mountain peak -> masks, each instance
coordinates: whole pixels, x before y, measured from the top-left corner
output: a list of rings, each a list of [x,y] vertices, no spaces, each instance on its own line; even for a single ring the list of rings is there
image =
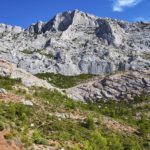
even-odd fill
[[[49,31],[65,31],[69,26],[73,24],[74,25],[76,25],[81,24],[86,26],[88,25],[92,25],[98,17],[95,16],[84,12],[77,9],[74,9],[76,10],[61,12],[63,13],[59,13],[52,18],[51,20],[46,23],[44,23],[40,21],[35,24],[30,26],[27,30],[29,30],[31,32],[35,32],[37,33]]]

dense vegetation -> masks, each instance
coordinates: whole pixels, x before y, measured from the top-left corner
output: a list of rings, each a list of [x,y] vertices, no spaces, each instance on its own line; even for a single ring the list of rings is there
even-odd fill
[[[149,134],[150,132],[150,128],[149,126],[150,122],[148,114],[150,108],[149,101],[150,103],[150,98],[144,94],[142,94],[138,97],[136,97],[133,101],[127,102],[117,102],[112,100],[108,101],[101,101],[97,104],[87,104],[80,102],[76,102],[64,95],[63,95],[56,91],[52,91],[42,88],[36,88],[31,88],[29,93],[20,90],[18,91],[12,91],[18,94],[23,96],[27,96],[34,102],[34,106],[28,106],[21,104],[23,103],[0,102],[0,131],[6,130],[10,131],[5,134],[5,139],[10,140],[15,139],[19,139],[23,143],[25,147],[30,147],[33,143],[38,144],[47,145],[51,145],[49,141],[57,141],[59,144],[59,148],[67,148],[70,150],[110,150],[149,150],[150,144]],[[126,126],[131,126],[138,130],[134,133],[130,134],[113,130],[112,128],[107,128],[105,124],[103,124],[103,114],[106,118],[108,116]],[[10,85],[11,89],[14,84],[18,84],[18,80],[7,79],[6,85],[1,86],[3,87]],[[73,116],[79,116],[78,120],[67,117],[62,114],[73,114]],[[6,79],[0,78],[0,82]],[[59,113],[58,117],[55,113]]]
[[[0,88],[3,88],[7,90],[12,90],[12,86],[16,84],[21,84],[21,80],[19,79],[11,79],[7,77],[4,77],[0,76]]]
[[[50,83],[51,83],[60,88],[69,88],[74,86],[87,80],[95,76],[93,75],[87,74],[83,74],[75,76],[65,76],[60,74],[48,73],[38,73],[40,74],[36,74],[36,76],[49,82]]]

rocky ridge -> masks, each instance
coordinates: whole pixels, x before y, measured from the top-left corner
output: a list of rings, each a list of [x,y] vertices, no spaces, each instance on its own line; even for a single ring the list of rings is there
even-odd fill
[[[14,79],[21,79],[23,85],[27,86],[28,87],[34,86],[37,87],[43,87],[49,89],[55,88],[48,83],[47,82],[36,77],[22,69],[14,67],[16,66],[4,60],[0,60],[0,76],[7,77]]]
[[[0,58],[5,59],[16,65],[16,66],[26,70],[34,74],[44,72],[49,72],[60,73],[64,75],[91,74],[99,74],[112,73],[117,71],[138,70],[150,70],[150,33],[149,35],[150,27],[150,23],[145,23],[141,22],[135,23],[131,23],[108,18],[101,18],[82,12],[78,10],[73,10],[58,14],[52,19],[46,23],[40,22],[32,25],[26,29],[22,29],[19,27],[13,27],[8,25],[0,24]]]
[[[139,95],[143,92],[144,92],[149,95],[150,95],[150,72],[123,72],[125,73],[120,73],[108,76],[102,77],[98,77],[84,84],[79,85],[75,87],[68,89],[67,92],[70,96],[77,100],[81,100],[89,102],[97,102],[102,99],[109,100],[109,99],[118,100],[122,100],[120,99],[126,100],[130,100],[134,98],[135,96]]]

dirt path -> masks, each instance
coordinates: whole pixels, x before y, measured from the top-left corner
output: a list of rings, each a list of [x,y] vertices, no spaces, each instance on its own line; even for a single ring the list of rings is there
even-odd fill
[[[9,102],[14,102],[12,103],[20,102],[21,102],[21,101],[23,98],[23,96],[17,96],[16,94],[10,93],[5,94],[1,93],[0,94],[0,101]]]

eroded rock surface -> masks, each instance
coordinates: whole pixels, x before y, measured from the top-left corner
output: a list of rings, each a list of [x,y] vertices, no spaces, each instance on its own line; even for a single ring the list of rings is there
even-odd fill
[[[28,87],[34,86],[37,87],[42,87],[50,89],[54,87],[52,86],[48,83],[45,81],[38,78],[34,76],[30,73],[29,73],[22,69],[16,68],[15,66],[8,62],[4,60],[0,60],[0,76],[8,77],[16,79],[21,79],[21,80],[23,84],[24,85]]]
[[[135,96],[139,95],[143,92],[148,93],[146,94],[150,95],[150,72],[124,72],[126,73],[121,73],[104,77],[98,77],[88,82],[69,89],[67,91],[68,94],[72,97],[77,100],[89,101],[96,102],[102,99],[104,100],[105,99],[121,100],[121,99],[125,100],[129,100],[134,98]]]
[[[44,72],[49,72],[60,73],[66,75],[89,74],[99,74],[112,73],[117,71],[138,70],[145,70],[150,71],[150,23],[145,23],[141,22],[135,23],[130,23],[113,19],[107,18],[101,18],[76,10],[57,14],[53,19],[45,23],[40,21],[24,30],[19,27],[13,27],[9,25],[0,24],[0,58],[5,59],[9,61],[19,67],[34,74]]]

